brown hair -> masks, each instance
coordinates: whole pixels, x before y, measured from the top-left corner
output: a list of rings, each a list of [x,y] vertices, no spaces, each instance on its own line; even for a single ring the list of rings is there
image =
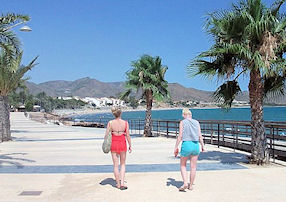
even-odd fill
[[[119,107],[112,107],[111,110],[112,113],[115,117],[116,118],[120,117],[122,112],[121,108]]]

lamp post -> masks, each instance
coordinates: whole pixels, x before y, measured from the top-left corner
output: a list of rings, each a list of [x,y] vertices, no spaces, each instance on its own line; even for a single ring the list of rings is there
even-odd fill
[[[20,28],[20,31],[27,32],[29,32],[33,30],[28,26],[26,24],[26,21],[22,21],[22,22],[17,23],[11,26],[6,28],[3,30],[4,32],[9,30],[19,25],[24,24],[25,24],[24,26]]]

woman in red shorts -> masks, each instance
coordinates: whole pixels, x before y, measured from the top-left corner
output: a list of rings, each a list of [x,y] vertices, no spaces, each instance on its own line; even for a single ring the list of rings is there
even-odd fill
[[[129,127],[128,122],[121,119],[121,113],[122,113],[121,109],[117,107],[113,107],[111,110],[113,115],[114,115],[115,119],[110,121],[107,126],[106,135],[108,134],[111,129],[112,137],[111,152],[114,168],[114,174],[116,182],[116,187],[122,190],[128,189],[127,188],[127,187],[124,180],[125,176],[126,158],[126,153],[127,149],[126,140],[127,139],[129,147],[129,152],[130,154],[132,150],[131,147],[131,140],[129,132]],[[119,173],[119,158],[120,160],[120,164],[121,168]]]

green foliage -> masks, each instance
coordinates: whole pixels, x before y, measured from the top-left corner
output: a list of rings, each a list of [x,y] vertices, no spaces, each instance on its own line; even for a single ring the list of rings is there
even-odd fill
[[[135,96],[130,96],[129,100],[128,101],[130,105],[133,109],[136,109],[139,105],[139,100],[136,99]]]
[[[237,81],[233,80],[235,81],[228,81],[223,84],[215,91],[214,96],[215,100],[218,102],[223,102],[223,105],[221,106],[227,107],[231,107],[232,103],[235,98],[236,95],[241,92],[241,90],[239,86]]]
[[[30,19],[30,17],[26,15],[22,15],[18,14],[9,13],[7,14],[2,14],[0,17],[0,47],[1,49],[7,51],[5,52],[10,52],[9,55],[20,52],[20,42],[13,31],[11,31],[11,28],[16,24],[22,22],[29,21]],[[13,49],[10,48],[12,47]]]
[[[11,59],[7,61],[6,59],[8,54],[3,49],[0,53],[0,95],[6,96],[10,93],[17,89],[22,83],[24,74],[31,69],[36,65],[35,62],[37,58],[37,57],[34,59],[26,66],[21,65],[21,63],[23,52],[21,52],[12,57],[11,58]]]
[[[29,94],[25,91],[20,91],[19,93],[13,92],[9,95],[10,102],[12,106],[17,107],[20,105],[24,104],[26,108],[27,111],[33,111],[33,106],[35,105],[39,105],[43,109],[48,112],[49,112],[55,109],[73,109],[80,108],[86,105],[86,103],[80,100],[72,99],[68,100],[64,100],[55,98],[49,96],[44,92],[39,93],[35,96]]]
[[[132,62],[132,69],[126,73],[127,77],[126,85],[127,91],[120,97],[123,98],[129,96],[133,89],[137,91],[137,92],[141,90],[144,95],[148,90],[151,90],[153,96],[156,100],[160,101],[164,99],[169,97],[169,93],[167,88],[168,84],[164,77],[166,72],[168,68],[162,65],[160,57],[152,57],[148,55],[144,55],[138,60]]]
[[[224,102],[224,106],[230,106],[235,97],[240,90],[237,80],[240,75],[247,74],[252,70],[259,69],[263,78],[265,91],[264,96],[271,94],[280,95],[285,91],[285,82],[286,76],[284,73],[286,70],[286,61],[282,55],[286,50],[286,17],[278,12],[285,0],[276,1],[269,9],[259,0],[243,0],[232,6],[232,9],[219,12],[212,13],[208,16],[205,28],[208,34],[213,37],[214,43],[210,49],[199,54],[190,64],[188,68],[190,76],[202,75],[208,78],[215,78],[226,81],[223,85],[218,88],[214,95],[215,98],[219,99],[223,98]]]

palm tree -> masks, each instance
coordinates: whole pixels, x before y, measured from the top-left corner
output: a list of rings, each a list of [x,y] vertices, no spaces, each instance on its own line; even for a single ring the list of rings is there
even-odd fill
[[[269,155],[263,117],[263,102],[264,98],[271,98],[283,94],[285,89],[286,67],[286,61],[283,57],[283,54],[286,50],[286,17],[278,12],[285,0],[277,1],[268,9],[260,0],[242,0],[237,5],[233,5],[230,11],[217,12],[210,14],[207,20],[206,29],[209,34],[214,38],[214,43],[208,51],[203,52],[194,59],[190,65],[189,69],[193,75],[203,75],[209,77],[215,77],[226,81],[214,92],[214,97],[219,101],[223,101],[224,106],[230,107],[237,94],[241,92],[238,81],[238,78],[242,75],[250,76],[249,87],[249,96],[251,108],[252,145],[251,162],[261,164],[269,161]]]
[[[10,53],[10,56],[13,52],[13,50],[17,50],[15,51],[18,52],[20,51],[20,43],[17,37],[13,31],[10,29],[22,23],[30,20],[30,17],[26,15],[22,15],[18,14],[9,13],[5,15],[3,13],[0,17],[0,48],[5,50]],[[11,48],[12,46],[12,50]]]
[[[277,1],[269,9],[259,0],[242,0],[237,5],[233,5],[231,11],[223,11],[210,14],[207,20],[206,30],[214,39],[214,43],[208,51],[203,52],[194,59],[190,65],[189,69],[193,75],[203,75],[209,77],[215,77],[226,81],[214,92],[214,98],[218,101],[223,101],[224,106],[230,107],[237,94],[241,92],[238,81],[238,78],[242,75],[249,75],[250,79],[248,88],[251,111],[252,145],[251,158],[251,162],[261,164],[268,162],[269,156],[263,118],[263,102],[264,98],[274,97],[283,94],[285,89],[286,67],[286,61],[283,57],[283,54],[286,49],[286,17],[278,12],[285,0]]]
[[[0,131],[1,137],[0,141],[6,141],[11,140],[10,123],[10,107],[9,100],[8,96],[23,83],[23,77],[25,73],[35,66],[35,62],[37,57],[30,62],[27,66],[22,66],[21,63],[23,52],[18,53],[11,59],[7,61],[7,54],[10,58],[10,54],[3,50],[0,53]]]
[[[127,91],[123,94],[122,98],[128,96],[133,90],[137,90],[137,92],[142,92],[142,96],[146,101],[146,113],[144,131],[144,137],[148,137],[152,136],[152,132],[151,113],[153,101],[155,99],[159,101],[169,97],[169,93],[167,89],[168,88],[168,84],[164,77],[166,72],[168,68],[162,65],[160,57],[156,56],[157,57],[152,57],[148,55],[143,55],[139,60],[133,61],[131,65],[132,65],[133,69],[132,69],[126,73],[127,77],[126,85]]]

